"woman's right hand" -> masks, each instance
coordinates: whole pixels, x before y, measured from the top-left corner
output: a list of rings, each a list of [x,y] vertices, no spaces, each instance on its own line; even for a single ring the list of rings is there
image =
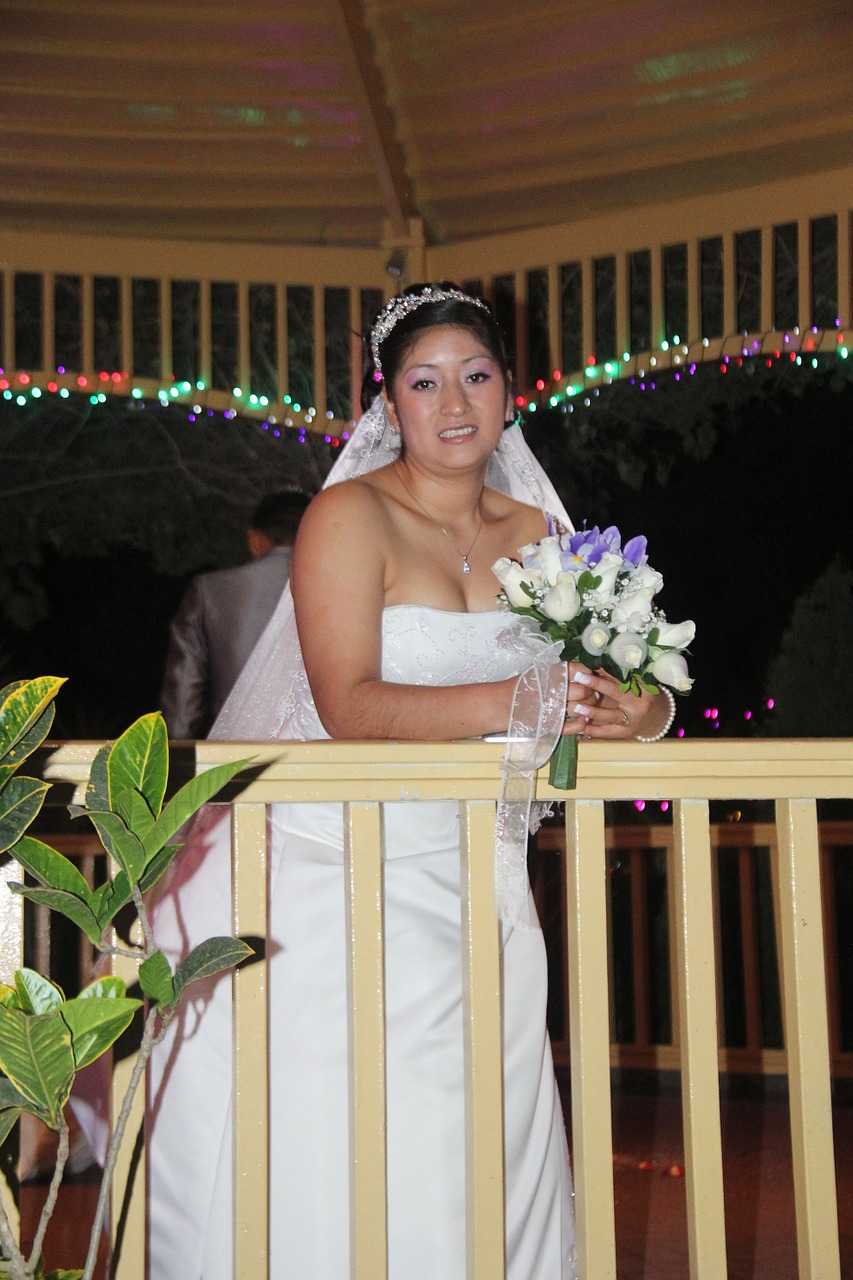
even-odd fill
[[[581,663],[569,662],[569,683],[567,689],[566,710],[563,731],[563,735],[581,735],[585,730],[602,696],[592,688],[595,678],[588,668]]]

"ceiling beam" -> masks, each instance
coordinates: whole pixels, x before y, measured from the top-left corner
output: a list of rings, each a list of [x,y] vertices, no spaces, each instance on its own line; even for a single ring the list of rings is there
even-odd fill
[[[388,218],[396,234],[403,238],[408,236],[410,219],[420,217],[406,165],[404,153],[395,132],[393,115],[387,103],[387,89],[376,56],[375,46],[365,23],[361,0],[327,0],[332,14],[342,20],[335,25],[342,30],[342,42],[352,76],[359,117],[374,163]]]

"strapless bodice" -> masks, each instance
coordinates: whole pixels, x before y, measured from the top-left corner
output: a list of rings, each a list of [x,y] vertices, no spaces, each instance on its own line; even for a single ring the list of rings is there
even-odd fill
[[[382,678],[390,682],[423,685],[447,686],[497,681],[517,675],[531,663],[529,648],[519,647],[517,617],[504,611],[466,612],[447,611],[420,605],[404,604],[385,608],[382,618]]]

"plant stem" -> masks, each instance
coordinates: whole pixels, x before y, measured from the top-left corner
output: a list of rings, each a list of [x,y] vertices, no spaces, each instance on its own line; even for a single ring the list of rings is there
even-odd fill
[[[58,1132],[59,1138],[56,1160],[48,1194],[41,1212],[38,1228],[34,1239],[28,1267],[34,1269],[41,1254],[46,1230],[55,1207],[69,1152],[69,1127],[62,1112],[60,1111]]]
[[[132,897],[142,931],[145,944],[145,958],[150,957],[158,949],[142,894],[137,883],[132,890]]]
[[[11,1272],[12,1280],[28,1280],[26,1263],[8,1219],[4,1206],[0,1199],[0,1242],[11,1263]]]
[[[123,1139],[137,1087],[145,1072],[146,1067],[154,1047],[165,1032],[165,1025],[158,1036],[155,1032],[158,1013],[152,1006],[147,1013],[141,1041],[128,1086],[108,1148],[90,1239],[88,1252],[82,1280],[92,1280],[97,1258],[98,1246],[108,1203],[112,1181],[119,1152]]]

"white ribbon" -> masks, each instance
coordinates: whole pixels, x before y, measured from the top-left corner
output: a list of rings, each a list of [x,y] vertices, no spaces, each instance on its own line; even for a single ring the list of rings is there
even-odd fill
[[[527,867],[527,851],[535,773],[548,759],[556,747],[564,723],[568,682],[568,663],[555,659],[554,651],[550,649],[518,678],[513,699],[506,750],[501,767],[501,782],[497,811],[495,846],[495,904],[498,918],[514,926],[528,929],[531,924]]]

